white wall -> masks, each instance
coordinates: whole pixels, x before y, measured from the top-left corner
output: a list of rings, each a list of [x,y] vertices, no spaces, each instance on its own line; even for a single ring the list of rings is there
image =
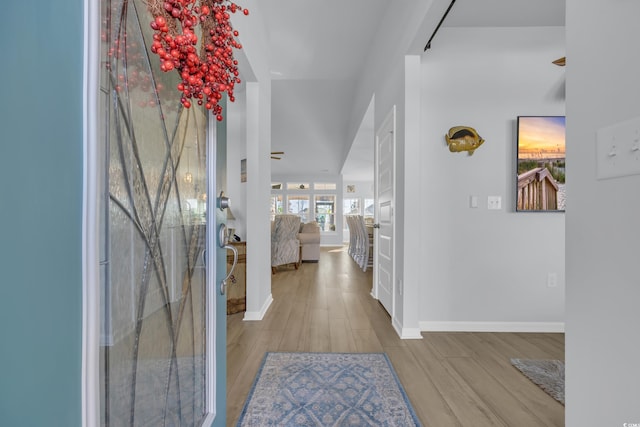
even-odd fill
[[[421,183],[419,193],[406,193],[407,209],[412,206],[422,214],[421,235],[411,244],[421,253],[420,274],[420,327],[430,330],[562,330],[564,319],[565,218],[563,213],[515,213],[515,124],[517,115],[564,115],[564,69],[550,63],[564,54],[564,27],[541,28],[444,28],[439,32],[437,46],[422,55],[422,96],[420,156],[422,166],[419,176],[405,176],[406,181],[416,180]],[[444,137],[449,128],[458,125],[473,126],[486,141],[473,155],[449,152]],[[487,210],[487,196],[502,196],[502,210]],[[547,273],[558,274],[558,287],[547,288]],[[568,180],[573,180],[573,158],[568,154]],[[470,195],[478,196],[479,208],[469,208]],[[413,225],[406,223],[408,240]]]
[[[640,423],[640,342],[638,338],[640,322],[640,276],[637,269],[640,251],[640,176],[596,181],[595,136],[598,129],[640,115],[640,52],[637,20],[640,15],[640,3],[636,1],[580,0],[567,0],[567,151],[570,158],[568,189],[571,198],[566,215],[567,326],[566,343],[566,423],[567,427],[590,426],[623,426],[627,423]]]
[[[240,236],[242,240],[246,240],[247,234],[247,182],[241,182],[240,175],[242,159],[247,159],[247,146],[246,141],[247,137],[246,120],[246,92],[243,87],[242,90],[235,93],[235,102],[227,104],[227,187],[226,192],[230,200],[230,206],[236,221],[228,221],[228,226],[236,228],[236,234]]]
[[[236,136],[244,133],[247,164],[247,182],[244,186],[246,209],[244,213],[239,206],[238,214],[245,215],[246,236],[241,236],[247,240],[247,309],[244,320],[260,320],[272,302],[271,287],[270,257],[263,255],[270,253],[269,198],[271,172],[269,154],[271,147],[271,82],[268,55],[267,34],[259,0],[246,0],[242,5],[250,10],[249,16],[242,15],[233,19],[234,26],[240,33],[240,41],[244,48],[235,55],[240,62],[239,68],[243,73],[245,92],[244,130],[238,130],[235,122]],[[241,195],[242,189],[232,188],[238,179],[239,169],[236,176],[231,178],[230,197],[235,190]],[[236,156],[230,164],[230,172],[238,166],[239,152],[231,153]]]

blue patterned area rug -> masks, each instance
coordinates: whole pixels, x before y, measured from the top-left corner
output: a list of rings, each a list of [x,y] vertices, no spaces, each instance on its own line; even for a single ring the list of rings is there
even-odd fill
[[[287,353],[271,352],[266,354],[239,419],[238,426],[385,426],[393,427],[421,426],[415,414],[386,354],[382,353]]]

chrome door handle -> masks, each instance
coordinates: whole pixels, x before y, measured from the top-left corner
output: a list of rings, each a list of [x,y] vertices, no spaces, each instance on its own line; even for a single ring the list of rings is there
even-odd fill
[[[225,295],[227,288],[227,282],[232,275],[237,264],[238,258],[238,253],[237,249],[233,246],[229,245],[225,245],[224,248],[233,252],[233,261],[232,266],[226,277],[221,281],[220,288],[220,293],[221,295]]]
[[[225,295],[227,288],[227,282],[232,275],[235,268],[237,264],[238,258],[238,251],[234,246],[226,244],[227,229],[226,224],[223,223],[219,225],[218,232],[218,246],[224,249],[231,250],[234,255],[232,266],[225,278],[221,281],[220,286],[220,294]],[[222,198],[222,192],[221,195]]]

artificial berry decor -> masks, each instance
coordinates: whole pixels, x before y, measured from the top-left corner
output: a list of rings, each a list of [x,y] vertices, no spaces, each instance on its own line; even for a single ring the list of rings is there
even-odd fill
[[[228,0],[148,0],[148,6],[154,18],[150,25],[154,31],[151,51],[159,56],[161,62],[160,69],[165,72],[175,70],[180,74],[182,81],[176,86],[182,93],[181,102],[185,108],[190,108],[193,101],[214,112],[218,121],[222,120],[222,108],[219,104],[223,92],[227,92],[230,101],[234,101],[233,91],[235,84],[241,83],[237,66],[239,62],[234,59],[233,48],[242,49],[241,45],[236,39],[238,32],[233,29],[229,20],[230,14],[239,11],[248,16],[249,11]],[[198,49],[197,25],[201,26],[202,40]]]

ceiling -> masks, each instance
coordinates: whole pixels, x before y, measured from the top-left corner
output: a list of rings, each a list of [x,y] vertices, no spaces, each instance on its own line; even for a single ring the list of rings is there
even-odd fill
[[[371,43],[375,34],[393,20],[385,19],[386,13],[393,13],[398,4],[384,0],[269,0],[269,6],[263,10],[269,35],[272,88],[272,151],[286,151],[281,160],[271,160],[272,175],[296,175],[343,174],[345,181],[364,181],[373,179],[373,114],[371,109],[366,113],[355,140],[348,140],[349,121],[353,114],[356,85],[369,50],[376,48]],[[565,18],[565,0],[458,0],[453,6],[442,27],[564,26]],[[346,147],[350,145],[351,149],[345,160]],[[432,43],[437,43],[437,36]]]

